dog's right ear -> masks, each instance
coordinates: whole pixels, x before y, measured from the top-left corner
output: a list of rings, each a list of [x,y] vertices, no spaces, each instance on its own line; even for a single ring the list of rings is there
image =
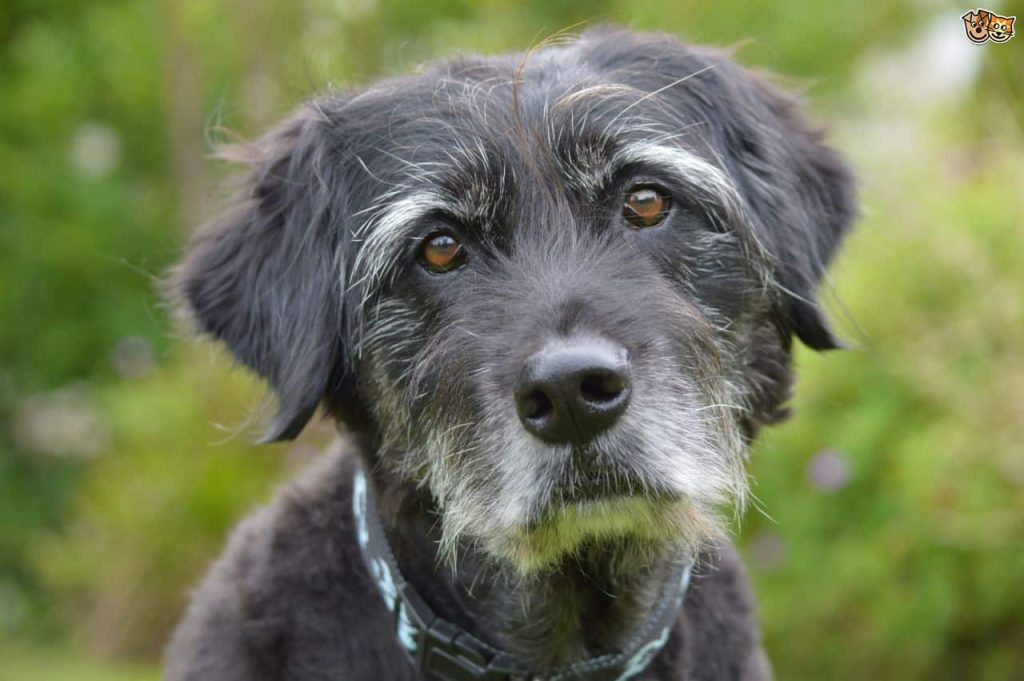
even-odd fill
[[[331,182],[331,167],[325,160],[332,143],[323,123],[308,109],[293,116],[254,144],[230,148],[223,156],[250,164],[230,210],[193,239],[187,256],[175,271],[175,289],[200,330],[224,342],[237,359],[266,379],[276,393],[279,412],[261,442],[285,440],[297,436],[325,397],[337,390],[344,364],[341,320],[345,263],[341,251],[341,232],[334,219],[340,187]]]

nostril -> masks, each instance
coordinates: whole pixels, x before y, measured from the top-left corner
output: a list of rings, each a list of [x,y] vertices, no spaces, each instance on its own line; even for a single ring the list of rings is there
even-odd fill
[[[619,397],[626,386],[626,380],[624,376],[613,373],[595,373],[586,375],[582,380],[580,386],[581,395],[585,401],[594,404],[602,404],[614,401]]]
[[[519,400],[519,407],[521,415],[526,418],[533,419],[539,419],[548,415],[553,409],[553,405],[551,400],[545,393],[540,390],[534,390],[522,396]]]
[[[630,367],[627,350],[609,341],[589,338],[575,338],[550,343],[527,359],[516,378],[513,394],[516,412],[524,428],[542,441],[555,444],[585,444],[615,424],[618,418],[627,409],[631,393]]]

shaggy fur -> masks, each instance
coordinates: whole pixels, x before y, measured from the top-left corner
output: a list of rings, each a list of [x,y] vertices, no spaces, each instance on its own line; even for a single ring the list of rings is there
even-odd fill
[[[328,95],[309,104],[262,140],[236,153],[252,165],[232,210],[197,237],[175,280],[200,330],[224,342],[239,360],[263,376],[278,395],[279,411],[266,440],[294,438],[321,404],[351,435],[268,508],[245,520],[197,593],[168,651],[168,677],[173,680],[414,679],[392,636],[386,610],[362,566],[350,515],[351,469],[360,460],[378,489],[387,534],[403,572],[434,610],[538,672],[617,648],[651,608],[673,563],[696,559],[695,577],[672,637],[642,679],[769,679],[743,574],[723,532],[722,509],[743,507],[745,450],[760,428],[785,416],[792,336],[819,350],[838,346],[816,302],[815,290],[855,211],[851,178],[843,162],[800,117],[793,100],[721,56],[662,36],[603,30],[523,55],[460,58],[354,92]],[[597,338],[628,356],[630,404],[614,423],[587,442],[551,443],[529,433],[511,398],[528,363],[551,348]],[[459,240],[468,256],[464,267],[444,274],[428,273],[416,260],[423,240],[440,231]],[[635,187],[657,187],[672,205],[656,227],[639,229],[623,221],[623,198]]]

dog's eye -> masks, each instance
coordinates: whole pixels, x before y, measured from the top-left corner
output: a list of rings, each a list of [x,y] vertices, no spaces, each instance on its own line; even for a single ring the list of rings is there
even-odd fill
[[[638,229],[655,226],[665,219],[671,206],[671,198],[664,193],[653,187],[633,187],[626,195],[623,207],[623,217],[629,224]]]
[[[445,273],[461,267],[466,263],[467,257],[466,251],[462,244],[451,235],[444,232],[436,232],[427,236],[423,241],[418,252],[418,258],[421,265],[430,272],[437,274]]]

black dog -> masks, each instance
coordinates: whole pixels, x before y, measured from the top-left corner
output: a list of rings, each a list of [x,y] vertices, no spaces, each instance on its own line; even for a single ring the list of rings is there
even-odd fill
[[[279,412],[266,440],[293,438],[320,406],[349,432],[344,445],[239,528],[197,594],[168,651],[171,680],[609,679],[769,679],[742,570],[722,532],[722,506],[742,507],[746,448],[761,426],[785,417],[793,335],[817,350],[838,345],[815,302],[815,289],[854,212],[852,181],[844,164],[797,112],[795,101],[720,56],[657,35],[596,31],[525,55],[458,59],[354,92],[318,99],[246,151],[253,169],[231,212],[197,239],[176,276],[184,301],[203,331],[225,342],[239,360],[266,378],[279,397]]]

